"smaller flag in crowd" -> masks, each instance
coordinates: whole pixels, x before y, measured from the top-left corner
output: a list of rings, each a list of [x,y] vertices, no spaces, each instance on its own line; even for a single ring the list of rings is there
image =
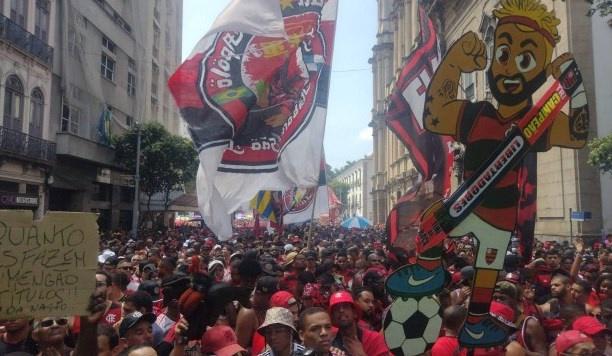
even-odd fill
[[[319,177],[318,186],[313,188],[297,188],[287,191],[283,194],[283,199],[285,215],[283,217],[284,224],[302,223],[313,219],[317,219],[323,214],[329,214],[329,199],[327,185],[325,166],[325,160],[322,158],[319,173]]]
[[[281,192],[264,191],[260,191],[251,201],[251,208],[257,211],[259,217],[269,220],[269,221],[277,223],[279,218],[278,203],[276,202],[277,196]]]

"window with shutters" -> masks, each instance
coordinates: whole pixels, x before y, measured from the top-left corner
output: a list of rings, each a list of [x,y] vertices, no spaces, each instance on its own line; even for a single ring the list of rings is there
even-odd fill
[[[78,134],[79,130],[80,120],[80,110],[77,108],[64,103],[63,105],[60,126],[60,131],[65,132],[69,132],[74,134]]]
[[[105,78],[111,81],[114,81],[114,77],[115,67],[116,64],[114,60],[110,58],[107,54],[103,53],[102,52],[101,59],[101,75]]]
[[[135,95],[136,85],[136,78],[134,74],[130,72],[128,72],[127,88],[127,92],[128,96],[133,96]]]
[[[158,65],[153,62],[152,63],[152,72],[151,87],[151,91],[153,96],[157,97],[158,93],[159,70],[159,69]]]
[[[41,138],[42,136],[42,131],[44,111],[44,100],[42,91],[38,88],[35,88],[32,92],[30,96],[30,111],[29,134],[33,136]]]
[[[108,50],[112,53],[115,53],[116,46],[114,42],[113,42],[105,36],[103,36],[102,39],[102,46]]]
[[[45,42],[48,42],[49,22],[50,4],[49,0],[36,0],[36,7],[35,30],[35,36]]]
[[[24,88],[20,79],[15,75],[10,75],[5,84],[4,116],[3,125],[8,128],[19,131],[23,131],[22,125],[23,121],[24,99]]]
[[[25,29],[27,26],[27,9],[28,1],[22,0],[11,0],[10,15],[10,19],[14,22]]]

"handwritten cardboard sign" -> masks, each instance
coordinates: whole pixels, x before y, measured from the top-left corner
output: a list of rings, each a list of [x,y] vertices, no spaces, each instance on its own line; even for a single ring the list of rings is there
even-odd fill
[[[95,290],[95,273],[97,266],[98,236],[97,215],[92,213],[48,212],[42,221],[33,221],[32,211],[0,211],[0,319],[11,319],[21,317],[68,316],[85,314],[89,296]]]

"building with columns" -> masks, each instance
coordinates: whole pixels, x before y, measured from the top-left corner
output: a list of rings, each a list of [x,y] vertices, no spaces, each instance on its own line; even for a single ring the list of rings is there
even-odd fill
[[[348,186],[346,202],[347,206],[343,206],[342,219],[355,216],[362,216],[373,222],[374,217],[373,212],[371,190],[371,182],[369,178],[373,173],[373,161],[372,154],[354,162],[347,167],[333,179],[339,181]]]
[[[14,0],[0,2],[0,112],[4,113],[0,125],[0,208],[33,210],[36,217],[41,217],[45,209],[49,181],[56,157],[56,146],[53,138],[54,128],[51,122],[50,104],[52,100],[52,68],[54,61],[54,49],[56,20],[52,15],[55,5],[55,1],[45,0]]]
[[[405,147],[384,124],[384,113],[387,100],[397,76],[405,63],[405,59],[414,47],[418,35],[417,0],[378,0],[379,20],[377,43],[374,47],[371,61],[374,78],[374,98],[371,125],[374,131],[374,160],[375,172],[372,178],[372,189],[375,223],[383,223],[394,204],[416,182],[414,170]],[[602,178],[595,169],[587,164],[588,149],[575,150],[553,147],[550,151],[538,154],[538,176],[536,236],[547,239],[567,238],[570,233],[570,223],[574,235],[600,236],[602,227],[602,201],[606,200],[601,187]],[[610,30],[584,15],[588,9],[588,2],[542,0],[550,9],[554,9],[561,22],[559,27],[561,42],[556,46],[553,58],[569,50],[574,54],[583,74],[590,104],[591,122],[590,138],[604,133],[599,129],[602,119],[597,116],[605,106],[598,103],[605,97],[595,90],[595,65],[604,66],[605,61],[594,60],[594,50],[604,51],[610,56],[609,49],[600,48],[602,42],[610,39]],[[437,28],[443,50],[448,47],[463,34],[469,31],[477,33],[487,44],[489,54],[492,49],[495,20],[492,16],[492,11],[499,1],[493,0],[467,0],[463,1],[435,0],[423,2]],[[462,75],[458,97],[471,100],[493,100],[487,85],[484,71]],[[571,222],[570,209],[574,211],[590,211],[593,219],[583,222]],[[610,89],[609,81],[600,85]],[[603,80],[599,76],[597,84]]]
[[[373,144],[374,174],[372,178],[373,222],[377,224],[385,223],[389,212],[399,198],[409,190],[417,181],[418,175],[410,158],[408,150],[394,134],[387,128],[384,118],[384,114],[389,94],[396,77],[400,72],[406,58],[410,53],[419,34],[418,21],[412,21],[417,18],[418,8],[416,0],[410,1],[378,0],[379,23],[377,37],[377,42],[373,49],[373,57],[369,60],[373,70],[374,86],[372,120],[370,125],[373,129]]]

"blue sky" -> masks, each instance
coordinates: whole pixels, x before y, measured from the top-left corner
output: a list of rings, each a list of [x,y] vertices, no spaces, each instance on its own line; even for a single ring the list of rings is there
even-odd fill
[[[376,0],[340,0],[335,47],[325,139],[325,149],[327,162],[334,168],[339,168],[348,160],[358,159],[372,152],[372,142],[371,129],[367,126],[371,119],[372,99],[372,72],[368,60],[372,54],[371,50],[376,41],[377,17]],[[183,0],[184,15],[183,20],[183,59],[189,54],[197,42],[206,32],[216,17],[228,4],[230,0]]]

